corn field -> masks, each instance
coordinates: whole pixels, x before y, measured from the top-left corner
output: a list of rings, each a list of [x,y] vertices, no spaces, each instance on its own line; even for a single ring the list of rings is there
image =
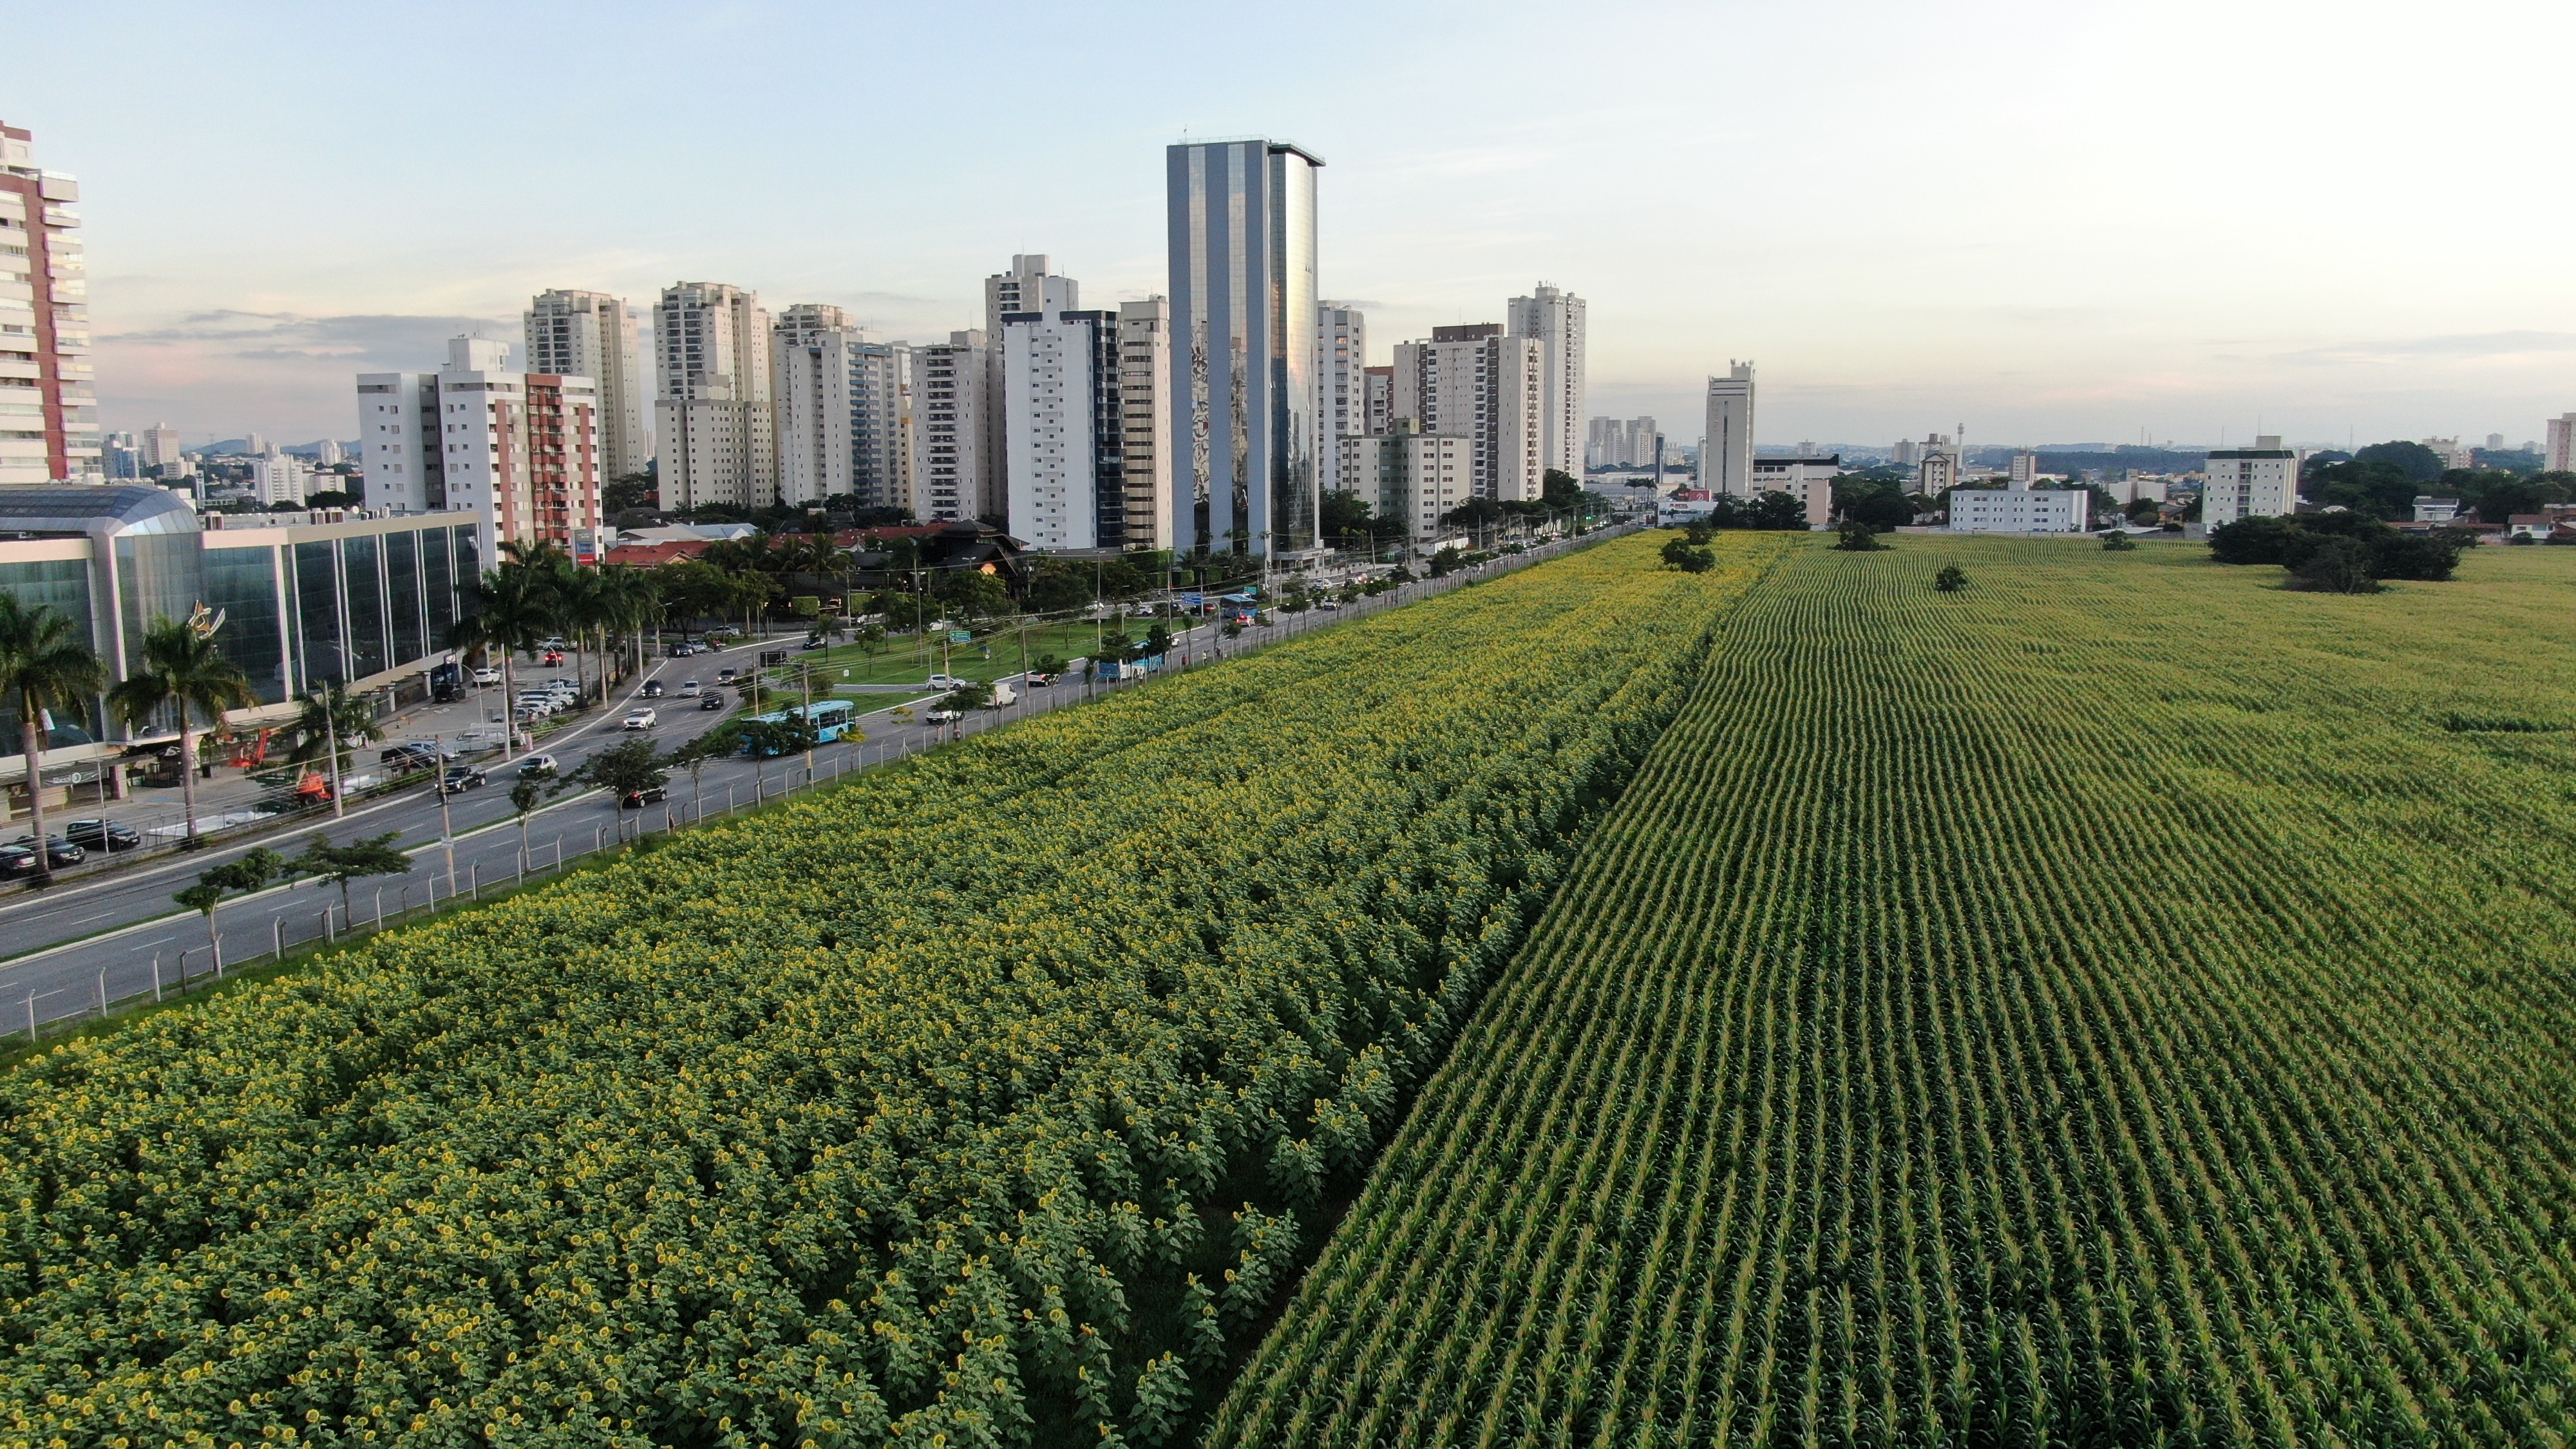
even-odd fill
[[[2576,560],[2554,550],[2479,550],[2457,584],[2407,584],[2375,599],[2289,594],[2173,546],[2110,554],[2077,544],[1908,538],[1881,555],[1801,547],[1724,620],[1699,688],[1482,1005],[1211,1425],[1209,1445],[2558,1445],[2576,1420],[2576,1081]],[[1937,593],[1934,570],[1962,562],[1974,587]]]

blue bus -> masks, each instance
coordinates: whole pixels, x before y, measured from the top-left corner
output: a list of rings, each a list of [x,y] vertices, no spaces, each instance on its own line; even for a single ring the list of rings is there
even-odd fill
[[[816,743],[832,743],[854,731],[856,719],[854,704],[846,700],[826,700],[809,706],[792,706],[784,710],[751,717],[747,722],[778,725],[800,717],[810,718]],[[747,755],[755,752],[754,740],[744,739],[741,751]]]

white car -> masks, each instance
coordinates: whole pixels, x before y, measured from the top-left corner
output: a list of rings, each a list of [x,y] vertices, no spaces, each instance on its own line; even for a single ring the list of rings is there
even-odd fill
[[[700,695],[704,687],[701,681],[694,679],[689,679],[682,684],[679,691],[680,695],[684,697]]]
[[[567,642],[559,637],[550,637],[538,642],[537,648],[541,651],[557,651],[564,650],[570,647]]]
[[[970,687],[970,681],[948,674],[932,674],[927,681],[927,687],[934,689],[957,689]]]
[[[501,683],[503,676],[499,669],[487,666],[475,669],[472,673],[472,682],[478,686],[489,686]]]
[[[953,709],[939,708],[924,712],[922,719],[926,722],[937,724],[949,723],[963,719],[963,712]]]
[[[630,731],[638,731],[652,729],[657,722],[656,712],[649,707],[631,713],[623,719],[623,729]]]
[[[519,766],[518,774],[523,778],[546,774],[559,773],[559,764],[555,756],[540,753],[527,756]]]

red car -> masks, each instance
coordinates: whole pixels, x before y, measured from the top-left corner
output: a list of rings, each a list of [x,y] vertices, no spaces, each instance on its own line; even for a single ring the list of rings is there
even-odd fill
[[[557,650],[550,650],[543,653],[542,662],[548,665],[557,665],[563,662],[564,656],[562,652]]]

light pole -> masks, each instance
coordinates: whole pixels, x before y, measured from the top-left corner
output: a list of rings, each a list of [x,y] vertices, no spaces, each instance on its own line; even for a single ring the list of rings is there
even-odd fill
[[[456,892],[454,872],[453,836],[448,792],[445,777],[445,758],[443,748],[443,734],[433,734],[433,768],[439,772],[433,784],[439,799],[441,815],[441,843],[445,858],[445,867],[451,899]]]
[[[344,791],[339,749],[336,736],[336,703],[329,694],[330,687],[327,681],[321,695],[326,722],[326,740],[331,763],[333,814],[335,819],[345,819]],[[195,767],[192,760],[188,766]]]

